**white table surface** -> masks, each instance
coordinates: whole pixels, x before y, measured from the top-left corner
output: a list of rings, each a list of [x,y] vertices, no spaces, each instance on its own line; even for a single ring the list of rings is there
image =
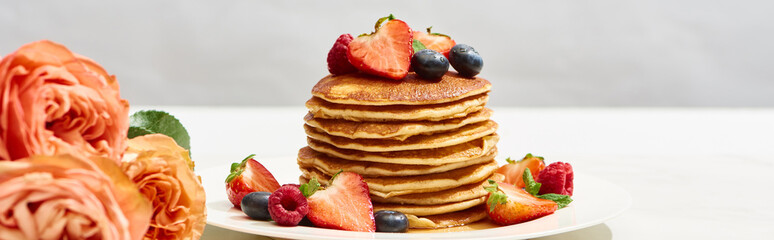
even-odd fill
[[[770,202],[774,199],[772,173],[774,169],[774,109],[598,108],[510,108],[492,107],[495,111],[493,118],[500,126],[497,133],[502,136],[498,146],[500,153],[497,159],[503,163],[506,156],[520,157],[529,152],[546,157],[548,162],[559,161],[571,162],[575,171],[597,176],[615,183],[628,190],[633,199],[633,207],[620,216],[600,225],[542,239],[771,239],[774,234],[774,208]],[[179,118],[187,128],[191,136],[192,153],[198,170],[215,167],[240,160],[249,153],[256,153],[259,158],[293,157],[305,143],[302,118],[306,113],[304,107],[258,108],[152,106],[136,106],[131,110],[150,109],[166,110]],[[262,238],[207,225],[202,239],[264,239]],[[277,176],[281,181],[298,177],[294,176]],[[292,168],[294,162],[283,164]]]

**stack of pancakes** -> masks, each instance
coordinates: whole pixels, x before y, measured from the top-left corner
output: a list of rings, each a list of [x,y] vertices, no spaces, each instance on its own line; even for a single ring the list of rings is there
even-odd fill
[[[485,107],[491,85],[487,80],[480,78],[466,78],[450,73],[435,81],[424,80],[411,73],[403,81],[392,81],[362,74],[350,74],[325,77],[316,84],[312,91],[313,97],[305,104],[310,111],[305,117],[308,146],[299,150],[298,163],[302,172],[301,183],[315,178],[325,185],[331,176],[341,170],[354,172],[363,176],[369,187],[375,211],[384,210],[400,211],[409,217],[411,228],[436,228],[462,225],[480,220],[486,217],[485,201],[487,193],[482,187],[490,179],[501,180],[502,176],[494,173],[498,166],[494,159],[497,152],[496,144],[500,137],[495,133],[497,124],[489,119],[493,111]]]

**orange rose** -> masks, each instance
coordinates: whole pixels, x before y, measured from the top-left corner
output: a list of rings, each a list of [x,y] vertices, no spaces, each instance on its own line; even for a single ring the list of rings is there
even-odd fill
[[[0,161],[0,239],[140,239],[147,229],[152,211],[150,204],[138,191],[135,185],[122,173],[120,168],[109,159],[99,158],[88,160],[68,155],[38,156],[12,161]]]
[[[105,157],[119,163],[126,144],[128,125],[128,102],[120,98],[118,82],[95,62],[87,58],[71,52],[63,46],[46,40],[26,44],[15,52],[8,55],[0,61],[0,160],[14,160],[34,155],[70,154],[85,157],[96,155]]]
[[[145,239],[199,239],[206,224],[205,192],[200,178],[193,173],[193,163],[189,157],[188,151],[177,145],[173,138],[160,134],[150,134],[130,139],[122,163],[122,168],[137,186],[142,194],[149,200],[153,206],[154,212]]]

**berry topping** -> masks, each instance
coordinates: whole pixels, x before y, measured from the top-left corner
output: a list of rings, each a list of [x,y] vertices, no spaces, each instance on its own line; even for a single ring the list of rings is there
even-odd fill
[[[256,220],[271,220],[271,217],[269,213],[268,208],[270,192],[253,192],[246,195],[242,198],[241,204],[241,208],[244,213],[249,217]]]
[[[397,19],[391,15],[380,19],[375,23],[375,32],[361,35],[354,39],[349,45],[347,55],[349,62],[362,72],[395,80],[399,80],[405,77],[408,73],[412,54],[413,54],[412,39],[412,31],[406,23]]]
[[[266,168],[253,158],[254,154],[237,163],[233,163],[231,166],[231,170],[226,180],[226,188],[228,199],[235,207],[240,208],[242,198],[249,193],[262,191],[269,192],[273,192],[281,186],[279,184],[274,177]]]
[[[534,156],[530,153],[528,154],[522,159],[518,161],[514,161],[509,158],[505,160],[508,162],[508,163],[500,167],[496,172],[504,175],[505,177],[504,183],[514,184],[517,188],[524,188],[525,184],[522,178],[523,171],[528,168],[531,172],[533,176],[537,176],[539,172],[545,168],[544,158],[539,156]]]
[[[295,226],[309,213],[310,209],[307,200],[298,188],[293,186],[284,186],[277,189],[269,198],[268,209],[272,219],[279,225],[286,226]]]
[[[436,79],[440,78],[447,72],[449,67],[449,63],[447,59],[440,53],[430,49],[424,49],[419,51],[414,54],[411,60],[411,65],[413,69],[421,78],[428,79]]]
[[[564,195],[572,196],[573,192],[573,183],[574,175],[572,167],[569,163],[560,162],[556,162],[549,165],[538,174],[537,182],[542,183],[539,193],[544,194],[552,193]]]
[[[405,214],[397,211],[381,210],[382,211],[377,211],[374,215],[376,227],[376,232],[407,232],[408,228],[409,228],[408,219]]]
[[[477,51],[473,48],[467,45],[463,44],[456,44],[451,50],[449,54],[449,60],[453,68],[461,75],[467,77],[472,77],[478,74],[481,70],[483,66],[483,61],[481,57]]]
[[[331,74],[337,75],[355,72],[357,72],[357,70],[349,61],[347,57],[348,46],[353,39],[352,35],[348,34],[341,34],[335,42],[333,46],[330,50],[327,57],[328,69]]]
[[[320,227],[353,231],[371,232],[375,232],[375,224],[373,212],[373,206],[370,199],[368,186],[360,175],[352,172],[341,172],[334,175],[325,189],[317,190],[318,187],[305,184],[300,187],[308,198],[310,211],[307,217],[316,226]],[[309,183],[318,182],[314,178]]]
[[[418,31],[413,31],[413,38],[419,41],[427,48],[438,52],[442,54],[448,58],[451,48],[456,45],[456,42],[446,35],[438,33],[431,33],[432,27],[428,27],[426,32]]]
[[[491,219],[496,223],[502,225],[509,225],[527,221],[551,214],[558,209],[557,203],[551,200],[537,198],[524,190],[516,187],[510,184],[501,182],[497,184],[494,180],[489,180],[490,186],[484,188],[491,193],[489,193],[486,204],[489,209],[488,214]]]

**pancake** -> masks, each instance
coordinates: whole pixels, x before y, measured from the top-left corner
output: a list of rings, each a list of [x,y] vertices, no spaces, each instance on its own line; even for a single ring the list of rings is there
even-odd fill
[[[415,229],[445,228],[446,227],[460,226],[478,221],[487,217],[487,212],[486,205],[484,204],[478,206],[460,211],[443,214],[419,217],[410,214],[406,214],[409,221],[409,227]]]
[[[393,105],[397,104],[414,105],[424,105],[448,102],[483,93],[491,89],[490,82],[482,78],[465,78],[453,72],[446,73],[440,80],[432,81],[419,78],[413,71],[400,81],[386,80],[380,77],[359,73],[339,75],[329,75],[320,80],[312,89],[312,95],[333,103],[364,105]]]
[[[427,150],[413,150],[386,152],[370,152],[348,149],[340,149],[326,143],[307,137],[308,146],[316,151],[347,160],[375,162],[399,164],[426,165],[439,165],[470,160],[481,157],[489,153],[495,146],[500,137],[496,133],[487,136],[457,145]]]
[[[308,147],[305,147],[299,150],[298,157],[298,165],[301,167],[314,167],[328,173],[340,170],[357,173],[363,176],[404,176],[430,174],[435,173],[444,172],[490,161],[496,156],[497,152],[496,146],[489,153],[483,156],[465,161],[458,162],[440,165],[410,165],[370,162],[358,161],[351,161],[329,156],[314,150]]]
[[[386,198],[414,193],[433,192],[449,189],[472,183],[477,183],[489,177],[498,167],[497,161],[492,160],[489,162],[470,166],[445,172],[432,174],[414,176],[382,177],[364,177],[364,181],[368,184],[371,194]],[[327,184],[329,179],[335,172],[329,173],[325,173],[316,168],[307,168],[301,167],[300,169],[304,177],[308,179],[317,178],[320,183]]]
[[[414,135],[452,130],[467,125],[488,120],[491,116],[493,111],[487,108],[481,110],[467,115],[461,118],[456,118],[439,121],[380,122],[359,122],[336,119],[316,119],[312,113],[308,113],[304,118],[306,124],[323,131],[330,135],[344,137],[354,139],[363,138],[403,140]]]
[[[329,135],[308,125],[304,125],[304,129],[309,137],[332,145],[339,148],[373,152],[382,152],[438,148],[460,144],[489,135],[495,132],[497,128],[497,124],[494,121],[488,120],[483,122],[467,125],[454,131],[449,131],[433,134],[428,134],[416,135],[403,140],[375,139],[353,139]]]
[[[434,205],[455,202],[459,202],[476,198],[487,196],[488,192],[483,187],[489,185],[487,180],[504,181],[504,176],[496,173],[481,182],[469,184],[454,188],[437,192],[432,192],[409,194],[400,196],[396,196],[388,198],[384,198],[377,196],[372,196],[371,200],[375,203],[412,204],[413,205]]]
[[[374,212],[382,210],[391,210],[400,212],[406,214],[411,214],[417,216],[421,216],[434,215],[460,211],[483,204],[486,200],[486,195],[481,197],[475,198],[459,202],[455,202],[433,205],[417,205],[382,203],[373,203],[373,210]]]
[[[318,97],[313,97],[306,102],[306,106],[315,118],[332,119],[342,119],[354,121],[411,121],[424,120],[437,121],[454,118],[464,117],[469,114],[483,109],[488,99],[488,95],[484,93],[457,100],[453,102],[424,105],[397,105],[375,106],[353,105],[341,104],[328,102]]]

